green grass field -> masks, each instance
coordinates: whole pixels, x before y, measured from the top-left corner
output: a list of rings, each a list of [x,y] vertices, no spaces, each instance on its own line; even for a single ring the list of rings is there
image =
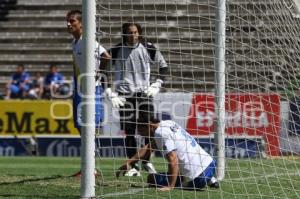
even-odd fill
[[[125,198],[138,199],[142,198],[157,199],[171,198],[173,199],[184,198],[188,199],[199,198],[229,199],[236,198],[258,198],[262,199],[271,198],[283,198],[295,199],[300,198],[300,159],[286,159],[235,159],[227,160],[226,178],[222,181],[219,189],[208,188],[198,191],[192,191],[176,189],[169,192],[161,192],[153,188],[148,188],[145,182],[146,173],[141,177],[122,177],[117,180],[114,176],[114,170],[116,170],[123,160],[119,159],[97,159],[97,168],[103,172],[103,178],[98,177],[96,190],[98,198]],[[80,179],[69,176],[79,170],[80,162],[79,158],[69,158],[23,157],[18,158],[12,157],[7,158],[2,157],[0,160],[0,198],[79,198],[80,192]],[[164,160],[156,157],[153,161],[159,171],[164,171],[166,166]]]

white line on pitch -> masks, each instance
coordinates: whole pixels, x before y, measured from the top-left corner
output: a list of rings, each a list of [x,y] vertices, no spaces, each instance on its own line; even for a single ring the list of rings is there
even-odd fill
[[[105,198],[119,196],[133,194],[141,192],[150,189],[148,188],[140,188],[136,189],[132,189],[124,192],[108,193],[101,196],[101,197]]]
[[[245,180],[250,179],[261,178],[276,177],[288,175],[300,175],[300,172],[287,172],[289,173],[273,174],[266,175],[256,176],[243,177],[237,178],[233,178],[226,180],[226,179],[223,181],[239,180]]]

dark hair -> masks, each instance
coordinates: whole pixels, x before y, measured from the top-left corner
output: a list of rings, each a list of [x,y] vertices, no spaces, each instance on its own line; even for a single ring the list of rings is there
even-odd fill
[[[57,64],[51,64],[49,67],[49,69],[56,68],[57,68]]]
[[[67,14],[67,16],[66,14],[67,19],[72,16],[74,16],[77,20],[81,22],[82,20],[82,12],[79,10],[70,10]]]
[[[16,67],[18,68],[22,68],[23,71],[25,69],[25,66],[22,64],[20,64]]]
[[[159,123],[160,121],[160,120],[155,118],[153,110],[153,105],[151,104],[147,104],[147,103],[139,106],[138,122],[138,126],[143,126],[149,124],[150,122],[155,123]]]
[[[127,42],[127,38],[128,34],[127,32],[129,27],[132,26],[136,26],[138,30],[140,36],[139,37],[140,42],[142,39],[142,28],[140,24],[132,22],[133,23],[124,23],[122,26],[122,35],[123,43],[126,43]]]

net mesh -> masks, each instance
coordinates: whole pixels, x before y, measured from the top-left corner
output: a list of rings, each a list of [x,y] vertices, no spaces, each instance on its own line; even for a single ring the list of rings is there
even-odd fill
[[[226,80],[226,130],[225,147],[226,159],[225,178],[220,183],[220,189],[204,188],[204,191],[177,189],[170,192],[163,192],[147,186],[147,172],[140,168],[141,177],[124,177],[116,178],[115,173],[124,161],[126,154],[124,147],[124,133],[120,128],[118,110],[112,108],[108,100],[106,107],[106,117],[102,134],[97,136],[97,167],[101,174],[98,183],[98,193],[105,198],[113,197],[118,198],[300,198],[300,170],[300,145],[299,85],[300,20],[296,1],[288,0],[227,0],[226,5],[226,68],[225,72]],[[97,41],[108,50],[122,41],[122,23],[135,22],[142,26],[144,38],[155,45],[160,51],[168,64],[169,70],[160,92],[154,99],[155,114],[160,120],[173,119],[194,136],[200,145],[213,156],[214,146],[213,138],[215,115],[214,97],[215,81],[214,51],[216,3],[210,0],[108,0],[97,0]],[[156,152],[151,160],[158,171],[167,172],[168,162]],[[157,77],[158,67],[151,67],[151,84]],[[112,67],[106,69],[107,75],[116,70]]]

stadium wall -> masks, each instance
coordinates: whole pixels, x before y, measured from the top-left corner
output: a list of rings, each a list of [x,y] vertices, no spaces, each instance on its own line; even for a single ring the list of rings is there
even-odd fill
[[[48,156],[79,156],[80,140],[79,133],[73,126],[72,102],[64,100],[42,101],[25,101],[17,100],[15,101],[0,101],[0,155],[3,156],[32,154],[31,150],[38,146],[37,154]],[[279,155],[281,142],[279,138],[287,133],[288,107],[287,103],[280,101],[278,95],[254,94],[233,94],[226,95],[226,134],[227,156],[234,157],[253,157],[259,155],[264,151],[269,155],[275,156]],[[209,152],[213,153],[213,124],[215,119],[214,112],[214,100],[212,94],[171,93],[162,93],[155,98],[154,101],[157,117],[164,120],[171,119],[186,127]],[[124,132],[120,131],[119,122],[118,110],[112,108],[110,103],[105,102],[105,120],[103,123],[103,128],[96,141],[100,143],[99,153],[103,156],[124,156],[124,147],[123,138]]]

